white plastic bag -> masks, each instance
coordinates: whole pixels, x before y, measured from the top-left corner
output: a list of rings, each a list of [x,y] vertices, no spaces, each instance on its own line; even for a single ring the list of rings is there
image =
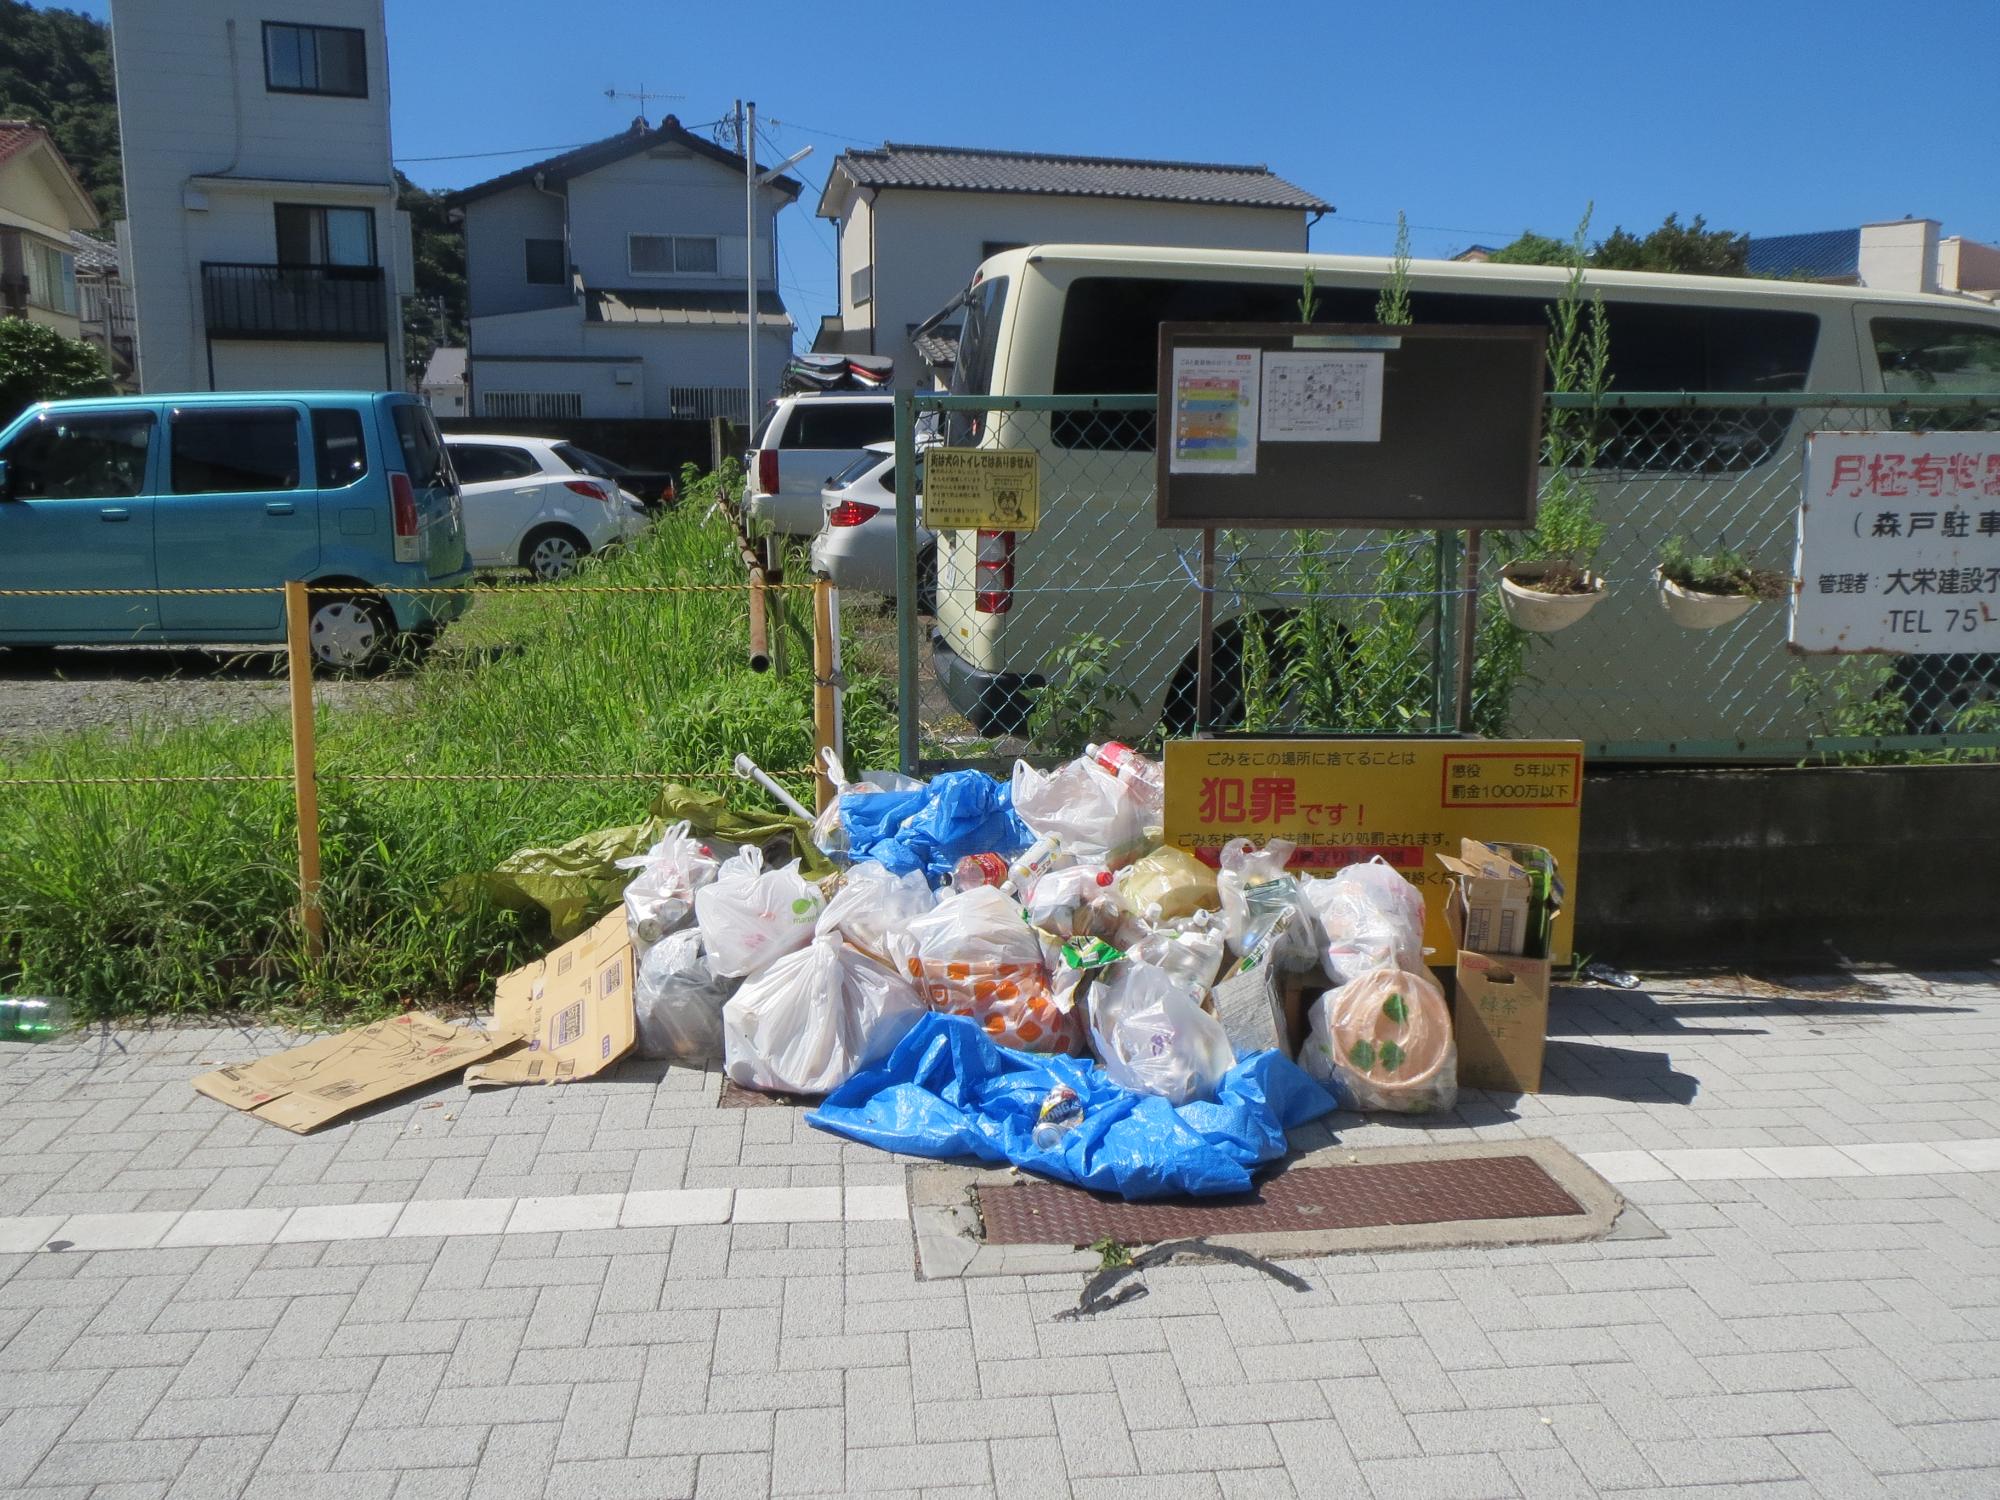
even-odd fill
[[[1456,1055],[1451,1020],[1442,992],[1426,970],[1403,971],[1382,967],[1321,996],[1310,1009],[1311,1032],[1298,1060],[1308,1073],[1337,1087],[1350,1108],[1416,1113],[1451,1110],[1457,1100]]]
[[[1029,924],[1044,933],[1063,939],[1080,936],[1111,938],[1124,916],[1110,888],[1108,873],[1098,866],[1073,865],[1048,871],[1036,881],[1024,904]]]
[[[888,791],[914,790],[923,787],[923,781],[892,771],[866,771],[859,782],[850,781],[844,764],[831,747],[823,747],[820,753],[827,774],[837,793],[813,824],[813,841],[822,851],[836,858],[845,856],[848,848],[846,832],[841,817],[841,805],[844,798]]]
[[[809,941],[824,903],[817,889],[802,877],[797,860],[777,870],[764,870],[762,851],[748,845],[723,864],[714,880],[695,893],[697,920],[712,971],[722,977],[748,976]]]
[[[933,909],[937,900],[922,872],[912,871],[898,876],[873,860],[863,860],[851,866],[840,889],[832,896],[817,920],[816,936],[837,935],[861,951],[889,964],[889,939],[915,918]]]
[[[1250,967],[1269,960],[1282,972],[1303,973],[1320,966],[1314,914],[1305,901],[1298,881],[1284,870],[1295,846],[1290,840],[1274,839],[1260,851],[1247,838],[1229,840],[1220,853],[1217,881],[1225,932],[1230,950],[1240,959],[1251,959]]]
[[[887,966],[830,936],[818,937],[801,950],[782,956],[749,979],[721,1011],[727,1074],[737,1083],[755,1089],[817,1095],[834,1090],[860,1068],[884,1059],[927,1009],[916,988]]]
[[[1011,785],[1014,810],[1036,835],[1055,835],[1076,862],[1117,870],[1147,851],[1143,807],[1128,787],[1088,758],[1078,758],[1045,775],[1019,759],[1015,764]]]
[[[690,835],[690,825],[685,819],[668,827],[659,841],[644,854],[617,861],[619,866],[639,871],[623,893],[633,943],[644,948],[692,922],[695,892],[715,879],[721,864],[710,845]]]
[[[1303,895],[1318,919],[1323,942],[1322,957],[1328,977],[1335,985],[1343,985],[1383,966],[1412,972],[1423,968],[1424,901],[1418,889],[1380,858],[1344,868],[1331,878],[1303,881]]]
[[[1212,1097],[1234,1061],[1234,1052],[1220,1023],[1203,1011],[1188,990],[1153,964],[1129,960],[1109,969],[1090,989],[1091,1042],[1111,1081],[1127,1089],[1161,1096],[1175,1105]]]
[[[1081,1039],[1080,1025],[1065,999],[1057,1003],[1040,944],[1017,902],[999,889],[987,885],[939,902],[934,910],[911,921],[890,943],[899,969],[918,984],[931,1010],[973,1018],[998,1045],[1045,1053],[1071,1052]]]
[[[714,976],[702,952],[699,930],[685,929],[671,934],[647,949],[638,967],[635,989],[637,1051],[640,1057],[698,1062],[717,1060],[723,1056],[722,1008],[737,986],[735,981]]]

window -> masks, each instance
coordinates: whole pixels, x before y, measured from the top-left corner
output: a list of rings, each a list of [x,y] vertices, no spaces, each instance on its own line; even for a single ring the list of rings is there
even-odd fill
[[[619,464],[600,455],[568,443],[557,443],[552,452],[575,472],[598,478],[617,479],[628,476],[632,471]]]
[[[369,471],[360,413],[345,409],[315,409],[311,415],[318,487],[322,489],[342,488],[356,482]]]
[[[532,455],[523,449],[491,444],[447,444],[452,463],[463,484],[498,482],[529,477],[540,473],[540,467]]]
[[[417,404],[399,403],[392,408],[405,472],[415,485],[427,487],[445,483],[445,451],[429,411]]]
[[[893,439],[893,406],[889,401],[858,400],[825,402],[811,399],[797,401],[778,446],[782,449],[840,450],[861,448],[870,443]]]
[[[29,285],[28,301],[55,312],[75,314],[79,307],[74,256],[50,246],[30,242],[27,261]]]
[[[511,392],[498,391],[485,393],[481,398],[484,416],[507,419],[533,419],[580,418],[582,414],[582,396],[580,392]]]
[[[864,451],[842,470],[826,481],[826,489],[844,488],[864,478],[883,461],[883,455],[877,452]],[[889,472],[893,488],[893,466]]]
[[[10,491],[16,499],[110,499],[135,497],[143,490],[147,452],[153,421],[151,412],[108,412],[100,414],[74,413],[41,416],[19,434],[2,455],[8,462]]]
[[[669,387],[669,414],[674,417],[707,420],[718,417],[737,424],[744,423],[746,407],[744,388],[688,387]]]
[[[530,238],[525,241],[525,280],[532,285],[562,285],[564,281],[565,261],[563,242],[560,238]]]
[[[366,98],[367,92],[365,33],[361,29],[265,22],[263,26],[267,91],[288,92]]]
[[[296,490],[300,475],[297,415],[287,408],[187,408],[174,410],[170,417],[171,493],[183,495],[253,493]]]
[[[872,266],[863,266],[850,273],[850,303],[858,308],[872,302],[873,282]]]
[[[952,394],[990,394],[996,342],[1008,291],[1008,277],[992,277],[977,285],[967,297],[949,384]],[[955,412],[944,414],[945,442],[968,447],[977,442],[987,417],[980,412]],[[1057,412],[1051,420],[1060,424],[1068,414]]]
[[[718,271],[717,239],[712,236],[674,236],[633,234],[628,236],[628,263],[630,272],[635,275],[714,274]]]
[[[1986,325],[1910,319],[1875,319],[1870,326],[1884,390],[1891,393],[1989,392],[2000,390],[2000,328]]]
[[[278,259],[281,266],[326,266],[371,267],[377,264],[373,210],[366,208],[343,208],[281,203],[274,205]]]

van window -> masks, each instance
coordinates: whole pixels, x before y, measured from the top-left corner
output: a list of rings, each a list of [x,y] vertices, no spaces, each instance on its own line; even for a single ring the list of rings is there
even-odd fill
[[[1914,319],[1876,319],[1870,324],[1884,391],[1895,393],[2000,392],[2000,330],[1989,326]]]
[[[773,423],[781,409],[777,402],[768,402],[758,419],[756,429],[749,446],[754,449],[765,447]]]
[[[170,413],[171,492],[178,494],[247,493],[287,491],[298,488],[300,473],[297,413],[287,408],[184,408]]]
[[[347,408],[313,409],[311,416],[318,486],[321,490],[341,488],[360,480],[369,470],[360,414]]]
[[[781,449],[839,450],[861,448],[868,444],[890,440],[893,435],[893,406],[884,400],[822,402],[803,399],[796,403],[779,444]]]
[[[5,450],[11,493],[18,499],[108,499],[137,497],[144,485],[148,444],[154,421],[150,411],[91,414],[46,414],[22,431]]]
[[[1008,277],[995,277],[987,280],[968,296],[950,386],[954,394],[990,394],[995,348],[1008,291]],[[1059,392],[1068,389],[1058,385]]]
[[[403,460],[404,470],[415,485],[428,486],[445,483],[443,447],[427,409],[412,403],[399,403],[391,408]]]

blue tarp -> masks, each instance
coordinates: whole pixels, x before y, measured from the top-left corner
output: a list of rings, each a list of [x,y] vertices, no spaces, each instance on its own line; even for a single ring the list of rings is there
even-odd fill
[[[918,789],[842,797],[840,815],[852,860],[876,860],[895,874],[924,870],[934,888],[948,881],[959,858],[987,851],[1009,856],[1030,846],[1034,836],[1013,810],[1010,785],[976,769],[942,773]]]
[[[1215,1100],[1172,1107],[1164,1099],[1119,1088],[1093,1060],[1039,1055],[998,1047],[970,1020],[933,1013],[924,1016],[882,1064],[855,1074],[806,1119],[816,1127],[891,1151],[936,1158],[974,1157],[999,1166],[1009,1163],[1059,1181],[1132,1199],[1239,1193],[1251,1187],[1251,1170],[1284,1154],[1287,1129],[1335,1109],[1336,1099],[1294,1063],[1272,1050],[1238,1061],[1225,1077]],[[1077,1091],[1084,1118],[1051,1152],[1036,1147],[1031,1136],[1043,1097],[1058,1083]]]

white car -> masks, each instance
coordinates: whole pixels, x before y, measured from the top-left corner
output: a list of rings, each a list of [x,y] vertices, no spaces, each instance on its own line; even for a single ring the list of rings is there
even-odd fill
[[[821,496],[824,525],[812,541],[811,567],[841,588],[877,592],[893,598],[897,592],[895,471],[893,442],[870,444],[857,459],[828,483]],[[931,612],[935,590],[935,552],[933,535],[919,523],[915,534],[918,551],[919,610]],[[916,480],[922,486],[922,456],[919,452]]]
[[[462,488],[465,535],[472,563],[477,569],[524,568],[543,581],[564,577],[585,557],[610,544],[637,536],[648,522],[643,504],[609,478],[598,478],[572,454],[590,457],[561,440],[522,436],[448,433],[444,442]]]
[[[780,534],[808,537],[819,531],[823,520],[821,490],[854,462],[868,445],[893,439],[893,397],[889,393],[784,395],[769,404],[747,457],[743,513],[754,524]]]

